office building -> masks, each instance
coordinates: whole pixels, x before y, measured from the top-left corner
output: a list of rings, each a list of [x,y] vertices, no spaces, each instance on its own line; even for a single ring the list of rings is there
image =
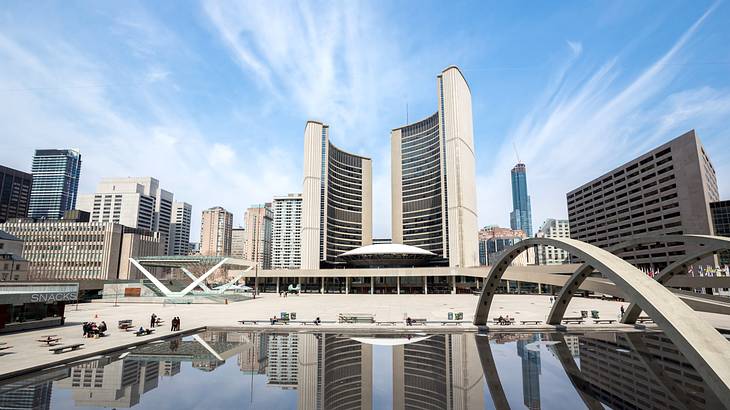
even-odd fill
[[[272,269],[298,269],[301,265],[301,229],[302,207],[302,194],[296,193],[292,193],[285,196],[275,197],[273,201],[273,223],[272,246]]]
[[[170,228],[170,243],[168,249],[170,255],[187,255],[190,250],[189,246],[192,211],[192,206],[185,202],[174,202],[172,205],[172,212]]]
[[[200,253],[205,256],[229,256],[231,253],[231,240],[232,232],[233,214],[221,207],[217,206],[203,211],[201,225]]]
[[[470,89],[460,70],[453,66],[444,70],[437,78],[437,94],[438,108],[436,112],[425,119],[391,130],[392,243],[415,246],[432,252],[448,262],[451,267],[469,267],[478,265],[477,224],[474,141]]]
[[[173,193],[160,189],[158,180],[150,177],[128,177],[124,178],[105,178],[98,184],[95,194],[85,194],[79,196],[78,209],[91,213],[91,222],[112,222],[121,224],[128,227],[151,231],[158,237],[163,245],[163,254],[168,254],[170,235],[170,226],[172,213]]]
[[[301,265],[302,269],[319,269],[320,265],[331,266],[339,255],[347,251],[372,243],[372,163],[371,159],[341,150],[329,141],[329,126],[320,122],[308,121],[305,128],[304,141],[304,173],[302,203]]]
[[[527,179],[526,166],[522,163],[518,163],[511,169],[511,181],[513,205],[513,210],[510,214],[510,225],[512,229],[516,230],[518,229],[524,231],[528,237],[532,237],[533,232],[532,228],[531,205],[527,187]]]
[[[244,259],[246,254],[246,229],[243,227],[232,228],[231,241],[231,256],[238,258]]]
[[[32,165],[32,186],[28,213],[27,217],[36,218],[61,219],[65,211],[74,209],[76,205],[77,194],[81,168],[81,155],[78,150],[71,149],[65,150],[49,149],[35,150]]]
[[[112,280],[134,276],[136,270],[128,262],[128,257],[152,256],[159,254],[160,240],[150,235],[149,231],[132,229],[112,222],[88,222],[71,219],[50,220],[25,218],[10,220],[0,225],[0,229],[24,241],[23,256],[30,264],[29,280]]]
[[[29,207],[32,182],[32,175],[21,171],[6,167],[0,165],[0,224],[10,218],[22,218],[27,216]]]
[[[271,269],[273,222],[273,212],[271,203],[253,205],[246,210],[244,218],[245,224],[245,246],[244,259],[258,263],[260,268],[267,269]]]
[[[730,237],[730,200],[726,200],[724,201],[719,201],[710,203],[710,207],[713,223],[714,234],[720,236]],[[726,250],[719,253],[719,262],[721,266],[730,265],[730,250]]]
[[[493,265],[506,249],[527,238],[526,234],[520,230],[513,230],[508,228],[504,228],[494,225],[483,227],[478,233],[479,259],[480,265]],[[524,266],[535,263],[534,248],[522,253],[512,261],[512,266]]]
[[[715,170],[694,129],[582,185],[566,194],[571,238],[583,241],[605,249],[634,237],[646,235],[689,234],[712,235],[713,231],[709,204],[719,200]],[[687,254],[699,251],[696,246],[674,243],[668,243],[634,248],[620,254],[624,259],[638,267],[657,270],[680,259]],[[702,265],[715,265],[714,261],[706,261]]]
[[[25,281],[29,280],[29,262],[23,258],[23,241],[19,238],[0,230],[0,281]]]
[[[550,218],[543,223],[536,236],[547,238],[570,238],[570,232],[569,221],[564,219],[559,220]],[[546,246],[540,245],[538,248],[539,265],[545,265],[570,263],[570,255],[564,250],[551,246]]]

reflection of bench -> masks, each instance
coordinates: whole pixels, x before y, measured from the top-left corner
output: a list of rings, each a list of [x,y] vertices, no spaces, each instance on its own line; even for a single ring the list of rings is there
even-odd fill
[[[155,329],[144,329],[141,331],[136,331],[135,334],[137,337],[142,336],[149,335],[155,331]]]
[[[55,354],[63,353],[64,351],[68,350],[73,351],[78,349],[85,344],[71,344],[69,345],[64,345],[50,348],[49,351],[51,351]]]
[[[652,323],[654,322],[650,317],[646,316],[640,316],[642,317],[638,317],[636,321],[639,323]]]
[[[338,316],[339,323],[367,323],[371,324],[376,322],[373,314],[368,314],[340,313]]]
[[[521,324],[523,325],[527,324],[531,324],[538,325],[542,323],[542,320],[520,320]]]
[[[376,325],[381,326],[394,326],[400,323],[402,323],[398,321],[378,321],[377,320]]]
[[[562,320],[564,324],[574,323],[577,324],[582,324],[584,321],[585,320],[581,317],[570,317],[568,318],[563,318],[563,320]]]
[[[443,326],[450,325],[455,325],[460,326],[464,323],[468,323],[468,321],[454,320],[447,320],[443,321],[432,321],[434,322],[429,321],[428,323],[439,323]]]
[[[606,323],[611,324],[615,322],[617,320],[611,319],[593,319],[594,324]]]

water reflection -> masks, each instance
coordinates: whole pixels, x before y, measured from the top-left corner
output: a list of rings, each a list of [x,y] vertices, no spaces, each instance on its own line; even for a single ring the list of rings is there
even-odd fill
[[[174,339],[142,346],[124,353],[62,367],[0,383],[0,408],[37,409],[88,407],[125,408],[241,408],[364,409],[389,407],[394,409],[559,408],[656,408],[679,409],[722,408],[720,402],[668,338],[659,333],[623,333],[595,332],[577,335],[532,333],[506,333],[487,336],[455,333],[422,335],[370,335],[366,337],[325,333],[251,333],[210,331],[184,339]],[[373,387],[382,385],[386,379],[385,389]]]

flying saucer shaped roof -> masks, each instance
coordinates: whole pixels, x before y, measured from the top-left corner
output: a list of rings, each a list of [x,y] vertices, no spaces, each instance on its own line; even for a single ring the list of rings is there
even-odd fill
[[[365,246],[348,251],[341,254],[340,257],[350,257],[370,255],[376,256],[377,255],[408,255],[430,257],[436,257],[437,255],[427,250],[412,246],[400,244],[375,244]]]

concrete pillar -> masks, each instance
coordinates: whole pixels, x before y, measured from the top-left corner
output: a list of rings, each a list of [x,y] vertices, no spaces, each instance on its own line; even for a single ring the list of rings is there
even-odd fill
[[[321,286],[320,293],[323,294],[324,294],[325,283],[325,279],[323,276],[321,279]]]
[[[424,294],[428,294],[427,285],[427,276],[425,276],[423,277],[424,281]]]
[[[517,294],[520,294],[521,289],[520,286],[520,281],[517,281]]]
[[[396,278],[397,290],[397,294],[400,295],[400,278],[398,275]]]
[[[345,277],[345,288],[346,294],[349,294],[350,283],[350,279],[349,277]]]
[[[451,276],[452,286],[451,294],[456,294],[456,276]]]
[[[280,292],[280,277],[277,277],[276,280],[276,293],[279,294]]]
[[[371,282],[370,293],[372,296],[374,293],[374,277],[370,277],[371,281],[369,282]]]
[[[542,292],[542,284],[538,283],[538,294],[540,294],[541,296]]]

